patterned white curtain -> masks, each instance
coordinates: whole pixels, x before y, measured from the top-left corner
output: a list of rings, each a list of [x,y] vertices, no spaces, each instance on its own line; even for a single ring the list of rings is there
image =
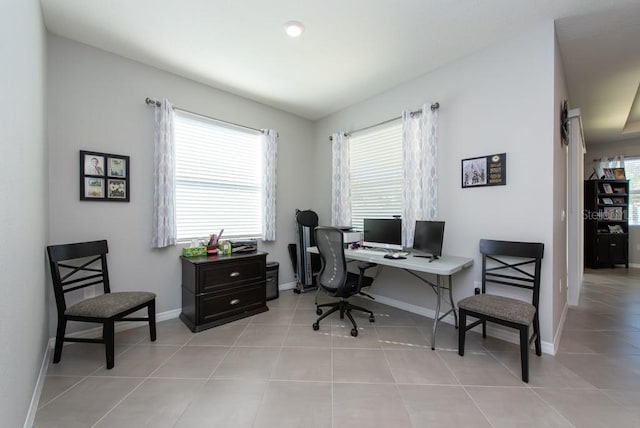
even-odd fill
[[[277,179],[277,159],[278,133],[270,129],[264,129],[261,137],[263,149],[263,198],[262,205],[263,209],[262,230],[262,241],[275,241],[276,237],[276,201]]]
[[[350,161],[349,140],[349,136],[345,136],[343,132],[332,134],[332,192],[331,215],[331,224],[334,226],[351,226],[351,218],[352,214],[351,207],[351,185],[349,165]]]
[[[403,245],[410,248],[413,244],[413,240],[416,220],[435,220],[438,214],[437,195],[438,186],[437,163],[437,131],[438,109],[431,110],[431,104],[425,104],[419,113],[404,111],[402,115],[403,127],[403,211],[402,216],[403,222]]]
[[[173,106],[166,98],[155,108],[154,151],[154,194],[152,247],[159,248],[175,245],[176,241],[175,190],[175,158],[174,115]]]
[[[605,175],[604,170],[606,168],[624,168],[624,156],[620,155],[619,156],[609,157],[610,158],[604,157],[600,159],[594,160],[594,169],[599,177],[595,178],[601,178]]]

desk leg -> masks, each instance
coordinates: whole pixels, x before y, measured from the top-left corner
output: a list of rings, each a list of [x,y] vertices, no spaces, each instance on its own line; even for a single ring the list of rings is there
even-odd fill
[[[450,302],[454,317],[454,323],[456,330],[458,327],[458,319],[456,310],[452,294],[452,275],[448,275],[449,296]]]
[[[435,342],[437,330],[437,326],[439,321],[440,316],[441,296],[441,279],[440,275],[437,275],[436,282],[436,287],[433,288],[437,296],[437,301],[435,313],[434,321],[432,329],[431,348],[433,350],[435,350]]]

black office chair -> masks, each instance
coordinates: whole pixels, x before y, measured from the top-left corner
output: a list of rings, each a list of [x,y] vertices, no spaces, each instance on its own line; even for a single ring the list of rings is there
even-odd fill
[[[111,292],[108,273],[106,255],[108,251],[107,240],[80,243],[48,246],[47,248],[58,315],[58,322],[53,363],[59,363],[64,342],[104,343],[105,347],[107,369],[113,368],[115,348],[114,341],[114,321],[148,321],[151,341],[156,341],[155,294],[150,292]],[[103,338],[81,338],[65,337],[67,321],[78,321],[96,323],[101,323],[103,327]],[[65,293],[102,283],[104,294],[85,299],[67,307]],[[146,307],[149,317],[136,317],[124,318],[128,315]]]
[[[486,339],[486,321],[492,322],[520,330],[520,344],[522,379],[526,383],[529,377],[528,362],[529,345],[535,340],[536,355],[541,356],[541,344],[538,312],[540,284],[541,266],[544,250],[544,244],[540,243],[514,242],[489,240],[482,239],[479,244],[482,255],[482,293],[468,297],[458,302],[460,324],[459,333],[459,355],[464,356],[465,336],[466,331],[482,323],[483,335]],[[518,299],[496,295],[485,294],[487,283],[524,288],[532,291],[532,299],[530,303]],[[467,326],[467,315],[478,319]],[[529,328],[532,324],[534,334],[529,338]]]
[[[343,233],[340,229],[331,227],[317,227],[315,231],[316,243],[321,258],[321,268],[317,278],[318,284],[323,291],[331,296],[341,298],[335,302],[317,305],[316,313],[320,316],[313,325],[313,330],[318,330],[320,321],[336,311],[340,311],[340,318],[343,320],[345,313],[353,325],[351,333],[355,338],[358,334],[357,325],[351,313],[354,309],[369,314],[369,322],[375,321],[373,312],[365,308],[351,304],[346,299],[358,293],[362,287],[371,285],[374,279],[364,275],[365,267],[359,267],[360,274],[355,274],[347,271],[343,240]],[[330,307],[329,311],[323,314],[322,307]]]

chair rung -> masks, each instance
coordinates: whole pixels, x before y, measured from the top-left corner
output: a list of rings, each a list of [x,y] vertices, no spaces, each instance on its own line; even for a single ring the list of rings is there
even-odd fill
[[[100,338],[79,338],[65,337],[64,340],[66,342],[88,343],[104,343],[104,340]]]
[[[481,319],[479,319],[470,324],[469,324],[464,328],[467,330],[471,329],[478,325],[479,325],[484,321]]]

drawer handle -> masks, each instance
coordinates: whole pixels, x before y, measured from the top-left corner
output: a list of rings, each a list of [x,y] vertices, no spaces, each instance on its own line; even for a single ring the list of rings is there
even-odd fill
[[[236,304],[240,303],[240,299],[234,299],[230,301],[230,305],[236,305]]]
[[[236,277],[240,276],[240,272],[232,272],[230,275],[230,277]]]
[[[617,246],[617,244],[611,244],[611,247],[613,247]]]

